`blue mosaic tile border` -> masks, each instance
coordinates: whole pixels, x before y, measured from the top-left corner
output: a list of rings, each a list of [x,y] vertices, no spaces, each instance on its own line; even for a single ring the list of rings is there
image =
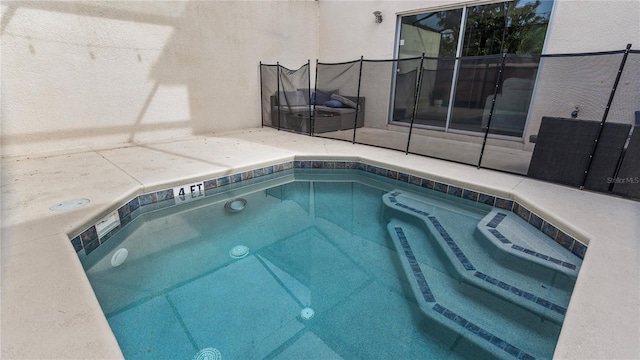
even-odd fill
[[[142,194],[132,199],[117,209],[117,213],[121,224],[99,238],[95,224],[71,239],[71,242],[76,252],[80,256],[84,256],[88,255],[111,238],[116,233],[139,216],[145,213],[177,205],[178,203],[175,198],[174,190],[173,188]],[[203,181],[204,191],[204,196],[212,195],[214,189],[244,181],[293,169],[294,162],[283,163],[220,177]]]
[[[476,270],[470,260],[466,257],[464,253],[435,216],[429,216],[423,211],[406,205],[401,203],[396,199],[398,192],[389,193],[389,201],[399,207],[406,209],[419,215],[427,216],[427,219],[431,222],[442,237],[449,248],[466,271],[475,271],[474,276],[488,283],[519,297],[551,310],[562,315],[566,314],[566,308],[524,291],[516,287],[503,282],[481,272]],[[403,233],[402,236],[407,240]]]
[[[511,241],[509,240],[496,229],[489,229],[488,231],[492,234],[500,241],[504,244],[511,244]]]
[[[362,162],[358,161],[297,160],[255,169],[203,181],[205,194],[219,187],[292,169],[354,169],[444,193],[448,196],[463,198],[475,202],[518,213],[522,217],[581,258],[586,254],[587,246],[531,212],[512,200],[502,198],[468,189],[462,188],[413,175],[395,170],[391,170]],[[141,195],[131,200],[118,209],[121,225],[99,239],[91,233],[96,225],[90,227],[71,239],[72,246],[80,256],[82,250],[87,255],[142,213],[174,205],[172,188]]]
[[[494,216],[494,218],[485,226],[495,229],[502,221],[507,215],[503,213],[499,213]]]
[[[487,341],[492,345],[506,352],[517,359],[536,359],[534,357],[470,321],[443,306],[436,302],[435,296],[430,289],[410,246],[404,232],[401,227],[393,227],[396,233],[415,279],[423,296],[424,300],[428,303],[435,303],[432,309],[457,325],[477,336]],[[534,295],[524,292],[512,286],[512,292],[516,290],[534,297]],[[475,275],[480,274],[484,275],[486,279],[494,279],[477,271]],[[501,282],[499,283],[507,285]]]
[[[514,286],[510,285],[490,276],[479,271],[474,272],[474,276],[488,283],[510,292],[515,295],[519,296],[525,299],[558,313],[562,315],[566,315],[566,308],[559,305],[553,303],[543,298],[535,296],[535,295],[518,288]]]
[[[403,230],[399,226],[394,228],[402,246],[404,251],[405,256],[407,259],[425,301],[430,303],[436,301],[434,296],[430,289],[410,246],[405,235]]]
[[[497,213],[492,220],[485,225],[489,228],[488,230],[492,235],[505,245],[512,244],[511,248],[513,249],[546,261],[574,270],[578,267],[571,263],[565,262],[561,260],[552,257],[518,245],[514,244],[507,238],[498,230],[496,228],[502,221],[507,215],[503,213]]]
[[[437,303],[432,307],[435,311],[456,324],[485,340],[499,349],[504,351],[510,355],[517,359],[524,359],[528,360],[535,359],[535,357],[514,346],[502,339],[461,316],[456,313]]]
[[[578,267],[576,265],[563,261],[541,253],[536,252],[532,250],[513,244],[511,249],[517,250],[529,255],[536,257],[540,259],[545,260],[572,270],[574,270]]]
[[[579,241],[568,234],[557,228],[555,226],[518,203],[514,203],[512,211],[520,217],[548,236],[581,259],[584,259],[587,249],[587,245]]]
[[[466,270],[471,271],[475,270],[475,268],[470,261],[452,238],[446,230],[437,219],[433,216],[429,216],[428,218],[443,238],[448,246],[465,269]]]

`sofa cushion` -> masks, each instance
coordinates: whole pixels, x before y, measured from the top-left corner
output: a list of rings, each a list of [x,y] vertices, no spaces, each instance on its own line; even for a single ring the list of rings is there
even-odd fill
[[[318,112],[323,111],[321,112],[326,112],[333,113],[341,115],[346,114],[350,114],[355,113],[355,109],[347,107],[337,108],[333,108],[325,106],[320,105],[316,105],[315,107],[315,111]]]
[[[285,112],[296,112],[294,113],[308,112],[312,111],[312,107],[309,105],[295,105],[293,106],[283,106],[279,107],[280,111]],[[274,111],[278,111],[278,107],[274,107]]]
[[[292,106],[307,105],[308,103],[307,99],[305,95],[304,91],[299,90],[295,91],[279,91],[279,101],[282,106]]]

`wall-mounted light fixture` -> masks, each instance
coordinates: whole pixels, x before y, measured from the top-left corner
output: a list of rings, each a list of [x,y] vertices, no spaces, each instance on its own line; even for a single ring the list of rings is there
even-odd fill
[[[382,21],[383,20],[381,11],[374,11],[373,13],[375,17],[375,22],[377,23],[381,23]]]

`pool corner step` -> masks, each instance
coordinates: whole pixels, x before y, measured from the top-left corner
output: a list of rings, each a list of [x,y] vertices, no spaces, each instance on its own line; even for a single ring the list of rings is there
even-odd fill
[[[542,286],[539,290],[534,290],[530,287],[516,286],[504,279],[505,275],[495,266],[487,268],[477,269],[472,260],[467,255],[436,217],[424,210],[430,210],[434,206],[420,200],[419,196],[411,194],[411,199],[398,189],[383,195],[383,202],[387,207],[420,220],[425,224],[427,230],[443,251],[452,269],[455,273],[451,274],[457,276],[462,280],[487,292],[493,294],[556,324],[562,324],[566,310],[566,304],[560,304],[544,295],[549,290]],[[392,238],[395,236],[389,228]]]
[[[423,314],[432,320],[451,330],[500,359],[535,359],[535,356],[504,339],[494,332],[488,331],[477,313],[463,314],[448,307],[446,299],[438,296],[431,289],[427,278],[413,252],[408,235],[405,232],[401,221],[393,220],[386,225],[400,259],[401,263],[416,299],[418,306]]]
[[[514,213],[500,209],[492,209],[478,224],[476,230],[489,246],[493,247],[500,256],[511,257],[549,269],[553,271],[560,272],[572,278],[576,278],[582,264],[582,260],[561,245]]]

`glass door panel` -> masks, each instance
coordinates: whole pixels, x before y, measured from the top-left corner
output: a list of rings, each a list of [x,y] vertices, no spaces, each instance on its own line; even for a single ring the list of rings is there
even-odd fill
[[[421,57],[424,52],[425,57],[430,58],[455,57],[462,18],[462,8],[453,10],[427,13],[401,17],[398,59]],[[423,66],[423,79],[420,93],[417,124],[437,126],[444,127],[446,122],[446,100],[450,91],[453,74],[454,62],[435,59],[425,59]],[[412,114],[408,109],[413,109],[414,98],[407,95],[415,93],[418,75],[415,67],[403,67],[400,62],[396,72],[396,80],[394,104],[392,115],[394,121],[410,123]]]
[[[445,127],[448,113],[449,97],[451,90],[455,64],[455,58],[425,59],[424,63],[422,83],[418,100],[418,107],[414,124],[428,126]]]
[[[449,128],[454,129],[475,132],[482,132],[482,120],[485,113],[487,114],[491,107],[491,100],[495,90],[495,86],[498,74],[501,64],[501,55],[496,55],[492,56],[485,56],[480,58],[476,57],[468,59],[461,59],[459,62],[459,73],[457,79],[456,87]]]

